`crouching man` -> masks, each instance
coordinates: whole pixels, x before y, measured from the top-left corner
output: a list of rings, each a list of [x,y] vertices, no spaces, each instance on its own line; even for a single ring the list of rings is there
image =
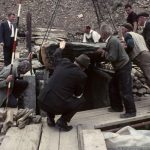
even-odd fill
[[[76,58],[75,57],[75,61],[73,64],[69,59],[65,58],[62,58],[62,51],[65,47],[66,44],[64,41],[60,42],[60,46],[56,51],[53,56],[54,56],[54,61],[55,67],[54,71],[47,84],[41,92],[39,96],[39,106],[42,110],[46,111],[48,116],[47,121],[48,125],[51,126],[55,126],[58,128],[60,128],[65,131],[68,131],[72,129],[72,126],[68,126],[67,122],[68,123],[78,110],[78,109],[83,103],[83,102],[79,97],[82,95],[84,88],[87,76],[84,72],[84,70],[89,67],[88,66],[90,63],[90,59],[88,56],[83,54]],[[57,115],[61,113],[61,117],[57,120],[56,125],[54,119],[56,114]]]
[[[19,99],[21,95],[27,87],[29,83],[21,78],[20,79],[20,74],[24,74],[28,72],[30,69],[30,63],[29,61],[31,58],[32,57],[31,54],[29,54],[28,59],[22,60],[17,60],[14,62],[11,75],[10,76],[11,64],[3,68],[0,73],[0,107],[3,106],[5,107],[6,106],[7,92],[8,87],[8,83],[11,82],[11,88],[9,94],[8,102],[7,106],[10,107],[17,107],[18,105],[17,97]],[[22,104],[23,104],[23,102],[19,102]],[[21,107],[23,107],[22,105]]]
[[[122,112],[123,110],[123,104],[125,108],[125,113],[120,115],[121,118],[127,118],[136,116],[136,110],[134,101],[132,93],[132,85],[131,70],[132,68],[131,63],[128,56],[126,52],[119,41],[116,37],[112,36],[112,28],[108,25],[104,23],[104,24],[101,25],[100,31],[102,39],[106,41],[106,51],[102,49],[98,49],[97,52],[108,61],[111,62],[113,67],[114,67],[115,73],[110,83],[109,90],[109,95],[111,108],[109,108],[109,111],[112,112]]]

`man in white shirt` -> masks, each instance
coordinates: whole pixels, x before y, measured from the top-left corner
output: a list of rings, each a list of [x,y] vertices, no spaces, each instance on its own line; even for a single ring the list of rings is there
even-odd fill
[[[13,44],[15,31],[14,20],[15,22],[15,14],[11,13],[8,14],[8,19],[0,24],[0,46],[4,47],[3,48],[4,60],[4,65],[7,66],[11,63],[11,60],[13,48]]]
[[[101,38],[100,34],[93,30],[92,30],[90,26],[86,26],[85,29],[83,37],[83,42],[86,43],[95,43],[99,42],[100,38]]]

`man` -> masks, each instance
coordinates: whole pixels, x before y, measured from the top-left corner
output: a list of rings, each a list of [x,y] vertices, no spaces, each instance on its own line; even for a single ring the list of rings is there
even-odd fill
[[[0,73],[0,107],[2,106],[6,106],[6,105],[7,93],[8,83],[11,82],[11,89],[10,89],[8,105],[7,106],[12,107],[17,107],[17,98],[20,98],[21,95],[27,87],[28,86],[28,82],[23,80],[20,78],[20,74],[25,74],[26,72],[30,70],[30,64],[29,59],[31,59],[31,58],[30,54],[27,60],[16,60],[13,65],[12,74],[10,75],[11,64],[3,68]]]
[[[145,12],[141,12],[143,13],[138,14],[138,25],[141,27],[143,27],[143,31],[142,34],[145,40],[147,46],[150,51],[150,23],[149,14]]]
[[[124,104],[125,109],[125,113],[120,115],[121,118],[125,118],[132,117],[136,116],[136,110],[132,93],[132,83],[131,72],[132,66],[131,68],[131,63],[129,60],[129,58],[124,49],[119,41],[116,37],[112,36],[113,32],[112,33],[112,28],[108,25],[104,23],[104,24],[101,25],[100,32],[102,39],[106,41],[106,50],[100,49],[97,50],[98,53],[108,61],[112,63],[113,68],[114,66],[115,73],[110,83],[109,90],[110,103],[111,107],[109,110],[111,112],[122,112],[123,110],[123,105]],[[123,104],[122,105],[122,100],[123,102]]]
[[[13,44],[15,32],[15,27],[13,23],[14,23],[15,19],[15,14],[11,13],[9,13],[8,16],[8,20],[1,23],[0,28],[0,44],[3,48],[4,60],[4,65],[6,66],[10,64],[11,62],[12,52],[13,48]]]
[[[65,131],[68,131],[72,129],[72,126],[68,126],[67,124],[75,114],[80,106],[83,102],[78,96],[81,96],[83,92],[87,76],[84,72],[85,69],[88,68],[89,62],[90,64],[90,59],[87,55],[83,54],[76,58],[75,57],[75,61],[73,64],[69,59],[65,58],[62,58],[62,51],[65,47],[66,42],[62,41],[61,43],[60,41],[60,46],[55,52],[53,56],[54,56],[55,69],[52,75],[48,81],[48,83],[41,92],[39,98],[39,104],[40,108],[47,112],[48,117],[47,121],[49,126],[55,126],[55,123],[54,118],[56,114],[61,114],[61,117],[57,120],[56,125],[56,127],[60,128]]]
[[[125,10],[128,15],[127,19],[127,23],[128,23],[132,24],[133,28],[133,32],[136,32],[137,30],[137,25],[138,27],[137,22],[137,15],[133,10],[131,5],[130,4],[126,4],[125,6]]]
[[[142,35],[133,32],[133,28],[131,24],[126,23],[121,26],[123,26],[122,29],[122,33],[124,37],[126,44],[126,50],[131,60],[132,61],[138,66],[139,66],[141,70],[142,70],[145,77],[147,81],[147,83],[150,87],[150,53],[147,47],[144,39]]]
[[[100,38],[101,38],[100,33],[99,35],[96,31],[92,30],[90,26],[86,26],[85,29],[83,37],[83,42],[86,43],[95,43],[99,42]]]

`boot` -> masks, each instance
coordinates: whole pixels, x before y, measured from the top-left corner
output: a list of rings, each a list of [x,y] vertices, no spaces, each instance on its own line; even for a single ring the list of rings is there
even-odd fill
[[[68,126],[66,121],[65,121],[61,118],[59,119],[58,119],[56,123],[56,127],[62,130],[68,132],[66,131],[70,131],[73,127],[72,126]]]
[[[53,127],[55,126],[55,123],[54,118],[47,117],[47,122],[48,126]]]

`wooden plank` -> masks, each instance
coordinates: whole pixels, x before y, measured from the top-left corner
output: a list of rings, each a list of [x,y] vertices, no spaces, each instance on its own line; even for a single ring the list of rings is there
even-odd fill
[[[39,150],[58,150],[59,144],[59,134],[60,136],[59,130],[54,128],[55,127],[49,127],[47,124],[46,120],[44,121],[43,122],[43,126],[41,140],[39,148]]]
[[[0,150],[36,150],[38,149],[41,133],[41,129],[42,125],[40,124],[36,124],[31,125],[28,125],[23,129],[20,130],[19,128],[15,127],[10,128],[7,133],[3,141],[1,147],[0,145]]]
[[[79,150],[82,150],[83,144],[83,135],[82,137],[83,133],[82,131],[86,129],[86,130],[89,129],[94,129],[94,126],[89,125],[85,124],[84,125],[82,124],[81,126],[81,124],[77,126],[77,130],[78,142]]]
[[[61,131],[60,134],[60,141],[59,150],[78,150],[78,146],[77,133],[77,129],[75,126],[71,131],[67,132],[65,132]]]
[[[139,108],[137,108],[137,116],[132,118],[121,119],[120,117],[120,113],[115,112],[115,113],[98,114],[94,113],[96,114],[92,116],[86,116],[86,115],[81,118],[77,119],[73,119],[71,122],[71,123],[76,125],[79,124],[87,124],[91,125],[90,124],[95,126],[95,128],[99,128],[106,127],[110,126],[115,125],[126,123],[134,122],[139,120],[150,119],[150,107],[148,104],[147,106]]]
[[[83,146],[82,150],[107,150],[106,145],[103,134],[102,133],[100,130],[83,130]]]
[[[91,110],[78,112],[73,118],[73,120],[81,118],[85,118],[85,116],[88,117],[96,116],[97,115],[98,116],[99,115],[112,114],[112,112],[108,112],[108,107],[104,107],[104,108],[93,109]],[[150,106],[150,102],[148,98],[147,100],[139,101],[136,102],[136,103],[137,111],[139,107],[140,108],[147,106]]]

